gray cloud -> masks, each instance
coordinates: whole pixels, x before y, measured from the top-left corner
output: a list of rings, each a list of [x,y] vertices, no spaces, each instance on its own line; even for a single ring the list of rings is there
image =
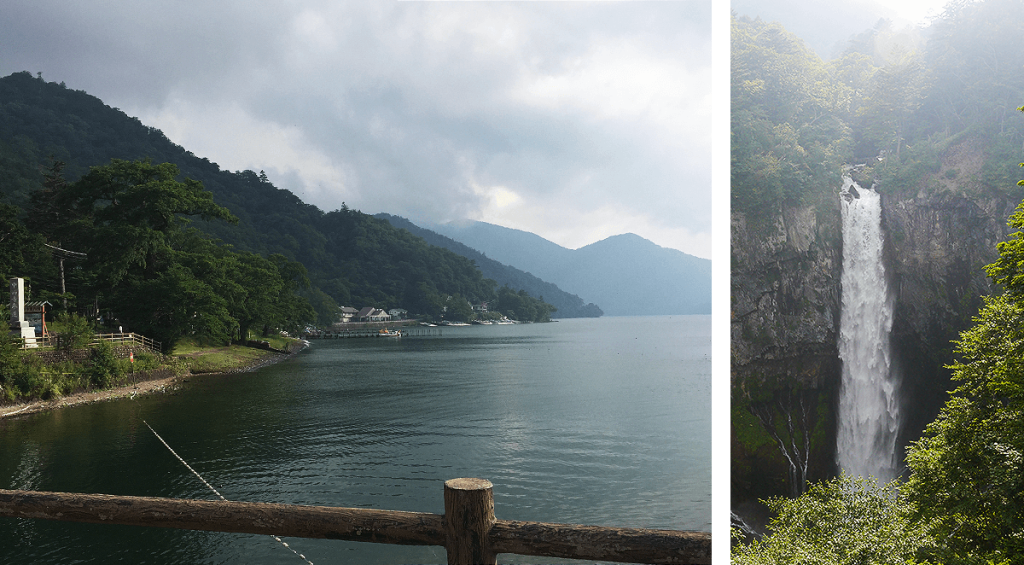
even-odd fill
[[[262,2],[134,2],[115,7],[106,2],[18,1],[10,2],[0,26],[0,73],[28,70],[87,91],[161,129],[178,143],[231,169],[265,169],[275,183],[328,210],[342,203],[369,212],[384,211],[435,222],[468,217],[532,231],[565,245],[579,246],[626,230],[700,256],[710,257],[710,2]]]

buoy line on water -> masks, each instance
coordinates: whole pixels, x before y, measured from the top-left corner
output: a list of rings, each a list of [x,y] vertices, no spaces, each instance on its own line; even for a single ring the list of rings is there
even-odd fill
[[[226,498],[211,485],[196,471],[180,456],[176,453],[162,437],[143,419],[143,422],[163,445],[187,468],[208,488],[222,500],[228,502]],[[270,537],[292,552],[298,557],[305,561],[309,565],[313,565],[313,563],[285,542],[279,537],[275,535],[270,535]]]

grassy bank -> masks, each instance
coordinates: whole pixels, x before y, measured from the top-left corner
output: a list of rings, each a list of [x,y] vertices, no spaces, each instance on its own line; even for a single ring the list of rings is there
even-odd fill
[[[287,351],[299,341],[294,339],[274,336],[260,339],[269,344],[270,350],[238,344],[233,344],[228,346],[212,347],[185,340],[179,342],[170,356],[182,364],[193,374],[236,372],[261,365],[282,355],[281,351]]]
[[[191,374],[237,372],[270,363],[284,356],[282,352],[297,348],[298,340],[280,337],[263,338],[270,349],[235,344],[227,346],[211,346],[183,339],[168,356],[140,351],[135,353],[134,362],[126,358],[120,358],[110,344],[102,344],[91,348],[81,361],[46,362],[38,352],[9,349],[0,352],[0,406],[16,406],[43,401],[52,402],[73,396],[123,388],[136,388],[142,382],[171,379]]]

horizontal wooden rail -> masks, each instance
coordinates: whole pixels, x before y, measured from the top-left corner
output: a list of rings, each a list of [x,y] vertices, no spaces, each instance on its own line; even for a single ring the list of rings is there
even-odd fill
[[[711,562],[711,533],[588,526],[498,520],[494,519],[491,483],[480,479],[453,479],[445,483],[445,515],[397,511],[258,503],[193,500],[88,494],[0,490],[0,517],[43,519],[297,537],[412,545],[432,545],[446,547],[449,564],[472,563],[495,563],[498,552],[551,557],[658,564],[707,564]]]
[[[125,332],[123,333],[95,334],[93,340],[90,345],[98,344],[101,341],[106,341],[118,345],[128,345],[141,347],[158,354],[161,350],[161,342],[149,338],[141,334],[137,334],[133,332]]]
[[[424,513],[260,503],[216,501],[69,493],[0,490],[0,516],[92,523],[130,525],[196,530],[275,535],[280,536],[415,545],[444,545],[443,516]]]
[[[94,346],[103,341],[109,342],[113,345],[118,346],[136,347],[158,353],[161,351],[161,342],[149,338],[141,334],[128,332],[124,333],[94,334],[92,341],[90,341],[89,346]],[[20,348],[22,349],[54,347],[56,342],[52,333],[48,336],[43,336],[32,338],[21,338]]]
[[[488,534],[494,553],[507,553],[577,559],[637,563],[651,563],[702,564],[711,562],[711,534],[705,532],[624,528],[497,520]]]

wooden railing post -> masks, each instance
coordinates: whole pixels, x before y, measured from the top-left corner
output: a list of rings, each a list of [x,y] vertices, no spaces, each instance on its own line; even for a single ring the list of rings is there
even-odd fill
[[[496,521],[494,510],[492,483],[488,480],[473,478],[457,478],[446,481],[444,491],[445,517],[444,524],[448,565],[461,565],[496,564],[496,554],[490,549],[489,534]]]

